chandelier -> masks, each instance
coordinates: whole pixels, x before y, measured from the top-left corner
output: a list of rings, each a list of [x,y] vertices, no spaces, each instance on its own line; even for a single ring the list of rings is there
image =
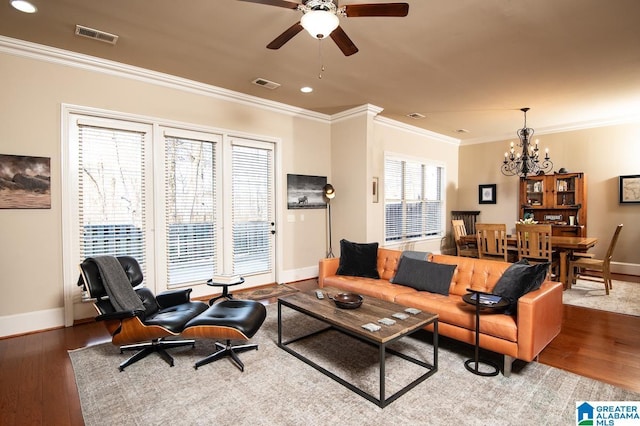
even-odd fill
[[[538,175],[550,172],[553,168],[553,164],[549,156],[549,151],[547,147],[545,150],[545,157],[540,161],[539,154],[538,139],[533,145],[531,139],[535,131],[531,128],[527,128],[526,121],[526,113],[531,108],[521,108],[524,114],[524,127],[516,132],[520,141],[517,148],[522,148],[522,153],[515,153],[514,141],[510,143],[510,151],[504,153],[504,159],[501,170],[504,175],[525,177],[533,175]]]

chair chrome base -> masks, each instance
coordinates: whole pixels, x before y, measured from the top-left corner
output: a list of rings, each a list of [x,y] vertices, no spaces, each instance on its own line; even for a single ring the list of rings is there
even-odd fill
[[[172,340],[154,339],[153,341],[139,344],[124,345],[120,347],[120,353],[131,350],[140,350],[118,366],[120,371],[122,371],[128,366],[142,359],[155,352],[172,367],[174,366],[174,362],[173,357],[165,350],[168,349],[190,345],[195,348],[195,340]]]
[[[196,362],[194,366],[195,369],[227,356],[231,358],[238,368],[243,372],[244,370],[244,364],[236,354],[239,353],[254,349],[258,350],[258,344],[251,344],[232,346],[230,340],[226,340],[226,346],[216,341],[215,344],[219,349],[218,351]]]

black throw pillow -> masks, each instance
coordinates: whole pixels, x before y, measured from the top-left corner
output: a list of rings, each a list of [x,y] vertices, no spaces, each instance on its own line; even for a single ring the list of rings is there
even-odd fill
[[[399,266],[403,257],[408,257],[419,260],[427,261],[429,256],[432,252],[414,251],[410,251],[404,250],[406,251],[403,251],[399,259],[398,264],[398,268]],[[389,281],[392,283],[395,283],[395,274]],[[397,272],[397,267],[396,269],[396,274]]]
[[[451,280],[457,265],[440,264],[438,263],[415,259],[404,255],[400,260],[396,274],[393,280],[394,283],[408,286],[418,290],[441,294],[448,296]]]
[[[355,243],[342,239],[340,242],[340,250],[341,250],[338,270],[335,272],[339,275],[357,276],[371,278],[380,278],[377,268],[377,263],[378,243]]]
[[[507,268],[496,284],[493,290],[493,294],[501,296],[509,302],[509,306],[505,309],[504,313],[512,315],[517,313],[517,303],[519,298],[531,291],[538,290],[546,277],[549,269],[550,263],[542,263],[533,265],[529,265],[525,258],[513,264]]]

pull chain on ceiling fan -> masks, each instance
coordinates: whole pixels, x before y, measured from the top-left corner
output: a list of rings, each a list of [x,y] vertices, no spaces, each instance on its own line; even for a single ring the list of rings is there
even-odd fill
[[[337,0],[308,0],[298,3],[286,0],[238,0],[241,1],[269,5],[299,11],[303,13],[300,21],[291,26],[266,46],[270,49],[278,49],[300,32],[305,28],[314,38],[323,39],[329,35],[346,57],[355,54],[359,50],[339,25],[339,17],[406,17],[410,6],[406,3],[393,3],[359,4],[347,5],[340,7]]]

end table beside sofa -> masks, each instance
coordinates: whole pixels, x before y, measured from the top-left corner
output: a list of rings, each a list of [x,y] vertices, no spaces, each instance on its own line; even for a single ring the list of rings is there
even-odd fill
[[[393,282],[403,251],[378,248],[375,265],[379,278],[337,274],[340,264],[340,258],[321,259],[319,263],[319,287],[333,287],[394,302],[409,307],[413,307],[439,315],[439,334],[473,345],[475,344],[475,309],[462,300],[468,289],[491,293],[502,275],[512,264],[505,262],[444,255],[428,254],[427,261],[442,265],[451,265],[455,268],[447,290],[441,293],[422,290],[406,285]],[[517,299],[517,312],[512,314],[500,313],[481,315],[479,344],[481,348],[504,355],[503,376],[510,376],[513,359],[520,359],[527,362],[533,361],[538,355],[560,332],[562,319],[562,284],[544,279],[539,289],[528,292]]]

